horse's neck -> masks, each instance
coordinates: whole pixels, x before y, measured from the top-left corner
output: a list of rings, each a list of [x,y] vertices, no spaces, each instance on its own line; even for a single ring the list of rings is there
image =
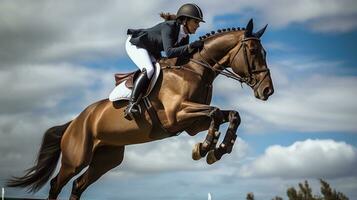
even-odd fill
[[[228,54],[230,50],[236,46],[240,39],[241,32],[233,32],[233,31],[225,34],[214,36],[211,37],[213,38],[208,38],[206,42],[205,40],[205,45],[204,52],[202,52],[204,59],[209,60],[210,64],[213,65],[215,64]]]
[[[214,36],[205,40],[204,50],[197,52],[193,55],[193,59],[200,61],[202,63],[208,64],[216,70],[221,67],[216,63],[225,64],[220,61],[228,54],[228,53],[231,49],[235,47],[239,40],[241,34],[238,32],[232,32],[230,33]],[[202,66],[199,68],[192,69],[203,75],[206,74],[212,74],[213,70],[208,68],[207,66],[205,67]],[[215,78],[218,74],[216,73],[212,79],[211,81],[213,82]]]

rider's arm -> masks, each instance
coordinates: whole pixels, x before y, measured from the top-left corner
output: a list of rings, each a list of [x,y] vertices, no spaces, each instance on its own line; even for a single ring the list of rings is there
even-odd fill
[[[189,54],[189,46],[188,44],[181,46],[177,47],[173,47],[176,42],[177,38],[174,38],[173,34],[174,34],[172,29],[170,25],[166,24],[162,27],[161,33],[162,37],[163,47],[167,57],[170,58],[184,56]]]

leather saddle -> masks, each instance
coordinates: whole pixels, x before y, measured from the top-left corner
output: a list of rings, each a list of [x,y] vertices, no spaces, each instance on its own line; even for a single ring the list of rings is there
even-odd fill
[[[141,72],[141,70],[140,69],[135,71],[127,73],[117,73],[114,75],[115,79],[115,84],[116,86],[125,81],[125,84],[127,88],[132,89],[134,84],[134,82],[138,76]],[[177,65],[177,58],[170,59],[164,58],[163,58],[158,61],[161,67],[162,68],[166,67],[173,66]]]
[[[115,76],[115,84],[116,86],[125,81],[126,81],[125,84],[127,88],[132,89],[133,87],[134,81],[140,73],[142,71],[138,70],[135,70],[137,71],[126,73],[117,73],[113,76]]]

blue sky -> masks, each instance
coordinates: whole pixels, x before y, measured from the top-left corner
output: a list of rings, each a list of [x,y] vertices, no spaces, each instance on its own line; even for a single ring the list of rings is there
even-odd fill
[[[214,200],[244,199],[249,191],[254,193],[257,200],[270,199],[277,195],[285,197],[286,189],[308,179],[315,193],[319,193],[319,178],[325,178],[334,188],[348,195],[351,200],[357,199],[357,172],[355,168],[357,161],[357,91],[356,41],[357,35],[357,5],[353,0],[299,1],[221,0],[223,1],[195,1],[202,9],[207,23],[202,24],[198,32],[191,40],[210,31],[230,27],[244,27],[250,18],[254,19],[256,31],[268,23],[268,28],[261,40],[267,52],[267,59],[276,91],[266,103],[255,98],[250,88],[223,77],[218,77],[214,84],[214,95],[212,104],[224,109],[239,110],[242,121],[238,131],[239,138],[232,153],[213,165],[206,165],[205,160],[195,161],[191,160],[191,151],[194,144],[203,140],[205,132],[192,138],[184,133],[179,136],[151,143],[127,147],[123,164],[106,174],[83,194],[83,199],[206,199],[209,192]],[[32,1],[2,0],[0,6],[0,84],[0,186],[12,175],[19,175],[32,164],[38,149],[43,132],[48,128],[74,118],[88,105],[108,96],[114,85],[113,76],[115,72],[131,71],[137,69],[127,56],[124,49],[127,28],[140,28],[149,27],[161,21],[158,15],[160,11],[173,12],[186,1],[171,1],[163,0],[126,2],[111,0],[99,3],[95,1]],[[27,194],[24,190],[5,188],[8,196],[45,198],[49,188],[48,184],[36,194]],[[69,197],[71,183],[60,194],[61,200]],[[221,126],[223,134],[227,126]]]

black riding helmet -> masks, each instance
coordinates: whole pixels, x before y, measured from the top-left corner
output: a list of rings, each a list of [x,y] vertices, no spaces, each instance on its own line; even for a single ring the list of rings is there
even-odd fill
[[[182,5],[177,12],[177,15],[176,13],[177,18],[183,17],[187,17],[196,19],[201,21],[202,22],[206,22],[203,20],[203,16],[202,11],[196,4],[191,3],[187,3],[187,4]]]

